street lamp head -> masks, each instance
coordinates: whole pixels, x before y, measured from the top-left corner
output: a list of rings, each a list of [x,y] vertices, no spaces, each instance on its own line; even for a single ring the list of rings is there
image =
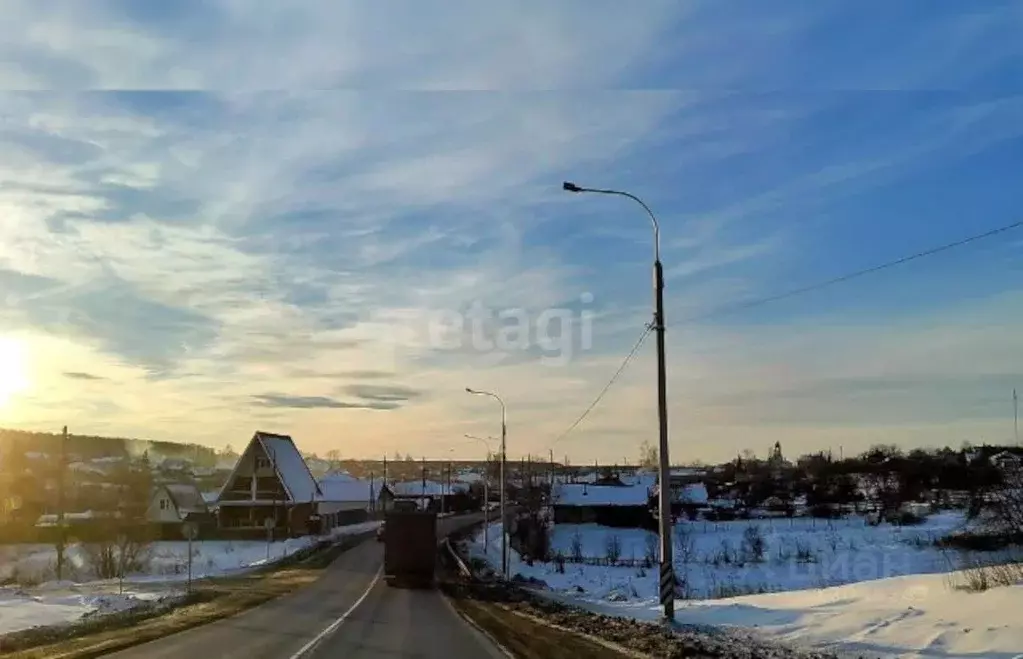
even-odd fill
[[[477,393],[474,390],[468,387],[466,387],[465,390],[468,393],[473,394]]]
[[[582,188],[574,183],[567,181],[563,182],[563,190],[565,191],[577,193],[582,192]]]

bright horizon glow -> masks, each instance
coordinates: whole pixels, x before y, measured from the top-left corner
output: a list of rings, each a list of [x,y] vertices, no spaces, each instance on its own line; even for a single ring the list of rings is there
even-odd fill
[[[12,337],[0,336],[0,409],[6,409],[15,396],[27,390],[29,386],[27,348],[24,343]]]

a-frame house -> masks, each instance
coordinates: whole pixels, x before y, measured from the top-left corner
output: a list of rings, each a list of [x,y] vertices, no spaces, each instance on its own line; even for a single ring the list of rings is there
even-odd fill
[[[217,503],[219,526],[226,529],[265,529],[268,519],[274,520],[275,533],[304,534],[317,510],[317,502],[322,496],[319,486],[290,436],[257,431],[238,460],[219,494]]]

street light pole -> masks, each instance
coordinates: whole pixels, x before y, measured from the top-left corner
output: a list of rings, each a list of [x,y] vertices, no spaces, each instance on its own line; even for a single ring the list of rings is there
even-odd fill
[[[485,473],[483,478],[484,484],[484,504],[483,508],[484,514],[484,551],[487,555],[489,548],[489,475]],[[487,448],[487,461],[489,464],[490,447],[487,443],[487,439],[494,439],[491,437],[486,439],[472,435],[466,433],[465,437],[482,442]]]
[[[675,577],[673,567],[671,534],[670,465],[668,439],[666,379],[665,330],[663,295],[664,281],[660,253],[660,233],[657,219],[647,204],[631,193],[609,189],[586,188],[567,181],[563,183],[563,190],[575,193],[591,193],[626,197],[639,204],[650,218],[654,235],[654,262],[653,266],[654,310],[653,328],[656,333],[659,437],[659,483],[658,494],[660,545],[660,600],[662,604],[664,617],[668,620],[674,620]]]
[[[498,401],[501,406],[502,416],[501,420],[500,469],[500,508],[502,535],[502,575],[507,581],[509,572],[507,549],[508,542],[506,508],[506,493],[507,489],[505,477],[506,467],[506,405],[502,398],[493,392],[475,390],[465,387],[468,394],[488,396]]]

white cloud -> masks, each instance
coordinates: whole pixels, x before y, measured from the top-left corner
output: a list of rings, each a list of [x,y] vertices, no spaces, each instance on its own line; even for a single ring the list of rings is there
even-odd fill
[[[673,439],[679,456],[718,457],[780,437],[810,448],[816,436],[853,444],[912,422],[915,438],[936,401],[920,394],[929,378],[946,383],[946,392],[1013,374],[1009,334],[934,318],[891,326],[773,326],[737,328],[686,325],[684,320],[742,298],[772,291],[773,262],[792,257],[789,230],[762,221],[783,210],[815,208],[893,181],[936,158],[959,158],[1015,136],[1014,101],[947,108],[893,145],[888,132],[847,147],[827,166],[780,167],[774,151],[799,139],[814,150],[816,134],[797,130],[841,103],[832,99],[687,92],[607,92],[607,88],[656,87],[674,71],[704,71],[707,80],[744,81],[763,64],[786,61],[777,41],[828,18],[823,9],[780,16],[721,61],[703,58],[713,39],[700,26],[700,3],[530,3],[500,8],[467,1],[435,8],[373,4],[221,2],[206,15],[181,16],[171,5],[162,20],[119,14],[116,3],[10,2],[0,36],[0,86],[28,88],[198,88],[215,93],[186,95],[2,94],[0,180],[0,329],[28,336],[40,386],[7,413],[12,423],[35,427],[55,424],[53,409],[109,433],[236,443],[258,422],[289,430],[313,450],[333,446],[341,426],[347,452],[430,452],[465,433],[495,434],[496,410],[462,393],[464,386],[499,389],[511,404],[512,451],[540,452],[591,401],[649,318],[649,229],[635,209],[566,197],[557,189],[564,178],[636,189],[661,213],[667,256]],[[538,350],[480,353],[463,326],[457,349],[438,350],[429,333],[439,314],[480,303],[495,310],[521,308],[534,320],[545,307],[578,304],[582,292],[594,293],[594,348],[575,350],[563,368],[537,365]],[[613,457],[654,432],[651,340],[622,381],[562,449]],[[395,410],[343,409],[361,404],[350,385],[368,382],[425,392]],[[743,156],[778,172],[752,181],[702,178]],[[942,437],[988,427],[990,414],[972,426],[946,424]],[[856,427],[882,406],[883,429]],[[716,186],[704,206],[678,203]],[[984,308],[977,318],[1000,318],[997,307]],[[350,91],[253,91],[316,88]],[[879,378],[888,391],[869,395]]]

